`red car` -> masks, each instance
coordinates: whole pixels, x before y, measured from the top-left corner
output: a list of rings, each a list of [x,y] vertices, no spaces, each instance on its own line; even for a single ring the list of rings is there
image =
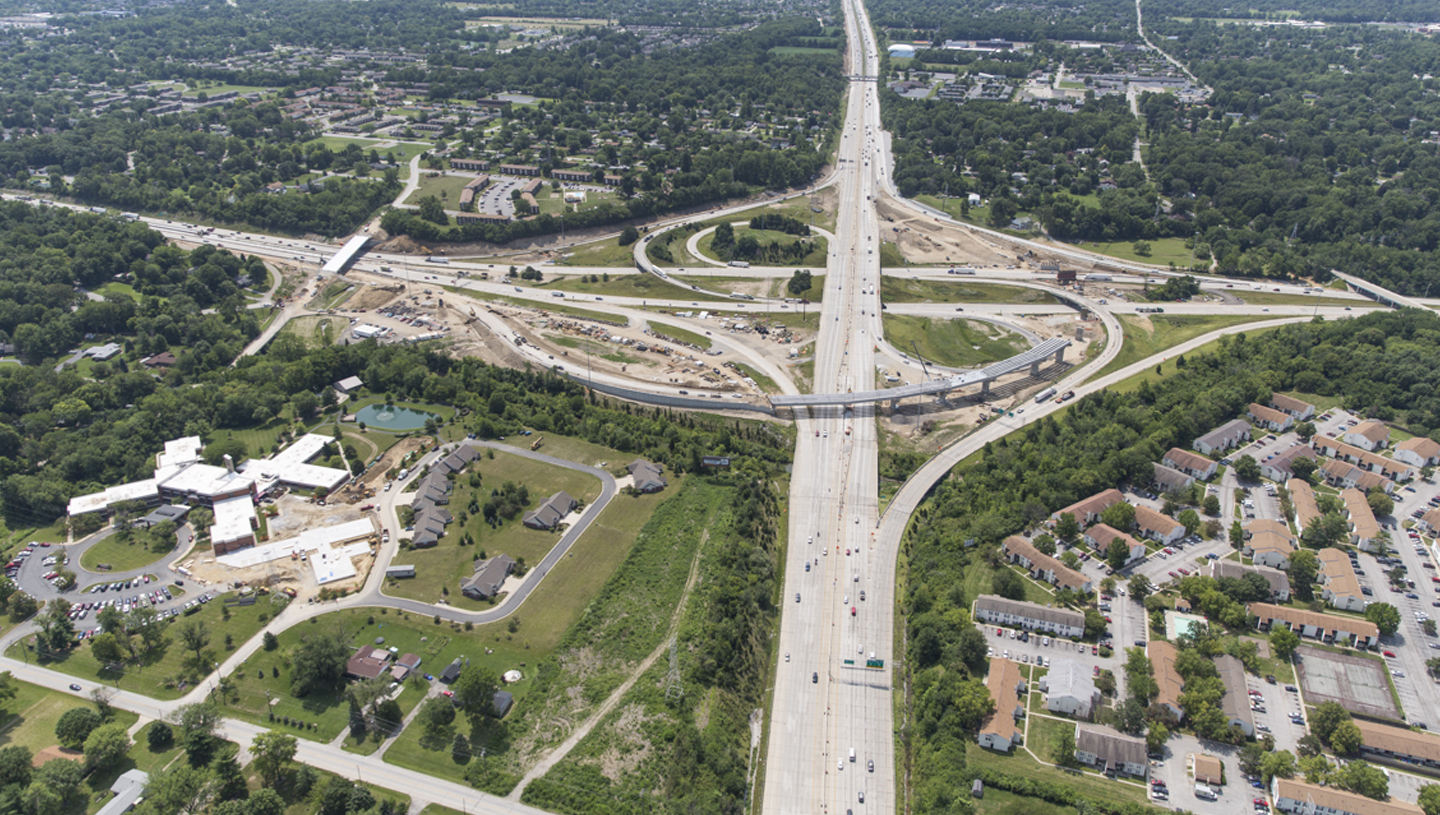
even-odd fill
[[[1173,578],[1178,578],[1178,574],[1174,571],[1170,571],[1169,570],[1168,575]]]
[[[1382,652],[1383,656],[1389,658],[1394,658],[1397,656],[1393,652],[1386,650]]]
[[[1003,636],[1003,629],[997,628],[996,631],[996,637]]]
[[[857,610],[855,609],[857,608],[852,606],[851,611],[852,616],[856,616]]]
[[[1268,808],[1269,806],[1268,802],[1262,798],[1256,798],[1253,803],[1257,806]]]
[[[1092,645],[1092,655],[1098,655],[1098,646]]]
[[[1191,574],[1190,571],[1182,567],[1177,570],[1182,574],[1187,576]]]
[[[1100,667],[1098,665],[1093,667],[1093,676],[1100,676],[1101,671]]]

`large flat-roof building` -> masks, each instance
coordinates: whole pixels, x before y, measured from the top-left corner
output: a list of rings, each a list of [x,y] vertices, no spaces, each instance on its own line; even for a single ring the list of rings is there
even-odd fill
[[[1023,740],[1023,731],[1018,725],[1018,720],[1025,717],[1028,689],[1018,664],[1008,659],[992,658],[989,664],[986,686],[994,706],[993,712],[988,715],[978,730],[978,743],[985,748],[1008,752]]]
[[[1045,632],[1063,637],[1082,637],[1084,632],[1084,613],[1066,609],[1049,607],[1034,603],[1007,599],[994,595],[980,595],[974,602],[972,608],[973,619],[985,623]]]

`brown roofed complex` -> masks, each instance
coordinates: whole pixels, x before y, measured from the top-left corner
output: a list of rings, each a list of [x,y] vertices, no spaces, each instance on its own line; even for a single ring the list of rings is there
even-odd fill
[[[1292,502],[1295,512],[1295,521],[1302,533],[1311,521],[1321,515],[1313,489],[1309,483],[1300,479],[1292,479],[1287,482],[1286,486],[1290,493]]]
[[[1356,489],[1348,489],[1341,492],[1341,497],[1345,504],[1352,530],[1352,534],[1354,538],[1361,541],[1373,539],[1379,536],[1380,528],[1375,518],[1365,494]]]
[[[1174,645],[1164,640],[1149,640],[1146,647],[1147,655],[1151,662],[1154,678],[1157,684],[1159,691],[1154,701],[1165,705],[1183,718],[1184,712],[1180,705],[1180,698],[1184,691],[1184,680],[1175,669],[1175,662],[1179,652]]]
[[[1008,659],[992,658],[990,662],[986,686],[995,709],[983,722],[978,732],[982,734],[994,734],[1014,744],[1019,742],[1020,729],[1016,724],[1017,711],[1023,716],[1024,704],[1019,694],[1024,681],[1018,664]]]
[[[1018,556],[1028,561],[1032,572],[1049,572],[1054,578],[1053,585],[1082,592],[1090,582],[1084,575],[1072,570],[1059,560],[1040,551],[1029,541],[1019,535],[1011,535],[1004,540],[1004,549],[1007,555]]]
[[[1328,815],[1422,815],[1423,811],[1419,806],[1396,800],[1379,801],[1354,793],[1344,791],[1335,787],[1315,785],[1292,779],[1277,778],[1274,783],[1277,810],[1281,808],[1283,799],[1310,804],[1309,812],[1324,812]]]
[[[1270,402],[1273,407],[1292,415],[1299,419],[1307,418],[1314,413],[1314,406],[1299,399],[1282,394],[1272,394]]]
[[[1387,725],[1356,718],[1355,723],[1359,728],[1362,735],[1362,750],[1389,756],[1402,757],[1425,763],[1433,767],[1440,766],[1440,737],[1406,728]]]
[[[1096,520],[1105,509],[1124,501],[1123,495],[1116,489],[1108,489],[1058,511],[1051,516],[1052,520],[1058,520],[1061,515],[1070,514],[1082,527]]]

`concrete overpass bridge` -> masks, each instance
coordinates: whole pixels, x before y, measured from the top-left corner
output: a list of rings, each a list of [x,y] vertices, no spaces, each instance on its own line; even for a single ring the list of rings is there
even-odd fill
[[[1350,274],[1332,270],[1332,274],[1346,283],[1348,287],[1362,295],[1370,298],[1381,304],[1396,308],[1409,308],[1428,309],[1425,305],[1413,298],[1398,294],[1384,287],[1372,282],[1363,280]]]
[[[1031,376],[1038,376],[1043,363],[1052,358],[1056,362],[1063,362],[1064,351],[1073,343],[1065,338],[1054,338],[1043,342],[1020,354],[976,371],[971,371],[940,379],[893,388],[847,393],[780,395],[770,397],[774,407],[812,407],[835,406],[890,401],[893,410],[902,399],[933,394],[943,395],[952,391],[978,384],[982,395],[988,393],[991,382],[999,378],[1028,368]]]

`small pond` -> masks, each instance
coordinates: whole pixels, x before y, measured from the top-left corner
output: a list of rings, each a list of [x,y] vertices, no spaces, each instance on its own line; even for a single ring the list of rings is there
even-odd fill
[[[394,431],[409,431],[423,428],[427,419],[440,418],[433,414],[408,408],[390,405],[373,404],[361,408],[356,415],[357,421],[362,422],[368,427]]]

